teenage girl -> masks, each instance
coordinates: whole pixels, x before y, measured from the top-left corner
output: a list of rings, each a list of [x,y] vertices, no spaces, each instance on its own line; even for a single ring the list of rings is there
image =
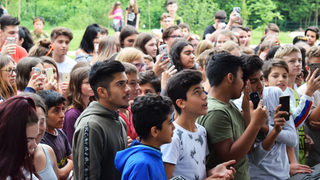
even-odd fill
[[[130,25],[134,27],[138,30],[139,28],[140,11],[140,9],[138,7],[137,0],[130,0],[130,4],[129,5],[126,9],[125,24],[126,25]]]
[[[123,10],[121,8],[121,3],[120,1],[116,1],[115,4],[114,4],[109,12],[109,16],[108,17],[109,19],[113,19],[113,28],[115,31],[116,37],[119,37],[121,31],[123,27]]]

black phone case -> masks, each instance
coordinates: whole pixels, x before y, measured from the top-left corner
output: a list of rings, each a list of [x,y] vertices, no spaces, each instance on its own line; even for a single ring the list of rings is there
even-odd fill
[[[256,109],[258,105],[260,100],[259,93],[257,92],[253,92],[249,94],[251,100],[254,106],[254,109]]]
[[[319,68],[318,73],[317,71],[316,77],[318,77],[320,75],[320,63],[312,63],[309,65],[311,74],[312,75],[314,71],[318,68]]]
[[[290,96],[281,96],[279,99],[279,104],[281,104],[282,105],[280,109],[280,111],[285,111],[289,113],[290,113]],[[284,117],[287,122],[289,119],[289,115],[283,115],[280,117]]]

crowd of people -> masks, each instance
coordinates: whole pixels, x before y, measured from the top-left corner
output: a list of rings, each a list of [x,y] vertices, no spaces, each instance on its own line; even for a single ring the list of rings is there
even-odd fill
[[[299,173],[312,173],[312,167],[320,163],[320,120],[320,71],[320,46],[315,45],[319,37],[319,27],[311,26],[305,30],[305,36],[297,36],[291,44],[281,45],[278,37],[280,30],[276,24],[270,23],[266,28],[260,44],[254,49],[250,47],[252,32],[250,28],[242,26],[243,21],[237,12],[232,12],[226,25],[227,15],[222,9],[216,12],[213,25],[209,25],[205,30],[201,40],[177,14],[178,4],[173,0],[169,0],[167,4],[168,13],[162,14],[160,22],[163,28],[153,30],[152,33],[139,33],[139,9],[136,0],[131,0],[124,17],[118,0],[109,13],[109,18],[114,20],[112,24],[117,36],[108,36],[108,29],[98,24],[91,24],[86,28],[74,60],[66,55],[73,37],[72,31],[65,27],[53,28],[49,36],[43,29],[45,20],[41,17],[37,17],[33,20],[34,32],[19,26],[19,20],[7,14],[0,17],[0,176],[0,180],[41,179],[50,180],[63,179],[110,179],[114,180],[141,179],[185,179],[189,180],[234,179],[242,180],[255,179],[274,179],[283,180]],[[279,99],[285,96],[289,99],[289,111],[283,110]],[[258,101],[251,100],[253,92],[257,95]]]

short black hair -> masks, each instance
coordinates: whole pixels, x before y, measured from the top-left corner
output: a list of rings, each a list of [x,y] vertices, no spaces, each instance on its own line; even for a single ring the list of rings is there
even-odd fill
[[[117,73],[121,72],[125,72],[125,68],[121,62],[113,60],[107,60],[109,61],[105,61],[97,63],[94,64],[90,71],[89,78],[89,82],[92,89],[94,93],[96,98],[99,99],[99,97],[97,91],[98,87],[102,87],[106,89],[107,89],[108,93],[110,93],[110,84],[111,82],[114,78],[114,74]]]
[[[51,90],[42,90],[37,93],[43,100],[46,106],[47,111],[49,111],[50,108],[62,104],[64,105],[66,100],[62,95],[55,91]]]
[[[45,24],[44,18],[40,16],[38,16],[33,19],[33,24],[35,24],[35,22],[40,21],[38,20],[42,21],[43,25]]]
[[[259,71],[262,71],[263,61],[259,56],[255,55],[241,55],[240,58],[242,62],[243,78],[244,81],[248,80],[250,76],[251,76],[255,73]]]
[[[281,46],[275,46],[271,48],[268,52],[266,56],[265,62],[266,61],[274,58],[274,56],[277,51]]]
[[[153,88],[155,89],[156,93],[162,92],[161,91],[161,81],[154,72],[149,70],[150,71],[140,72],[139,77],[139,84],[142,85],[149,83],[150,83]]]
[[[196,70],[186,69],[187,70],[183,70],[178,73],[174,75],[168,80],[166,90],[166,95],[171,99],[178,114],[181,114],[181,108],[176,105],[176,100],[178,99],[187,100],[187,93],[191,87],[191,86],[199,84],[202,82],[202,74],[200,71]]]
[[[242,63],[239,57],[229,54],[222,53],[212,57],[209,61],[206,68],[206,74],[209,81],[211,87],[214,86],[219,86],[222,82],[224,78],[229,74],[227,73],[232,73],[235,79],[237,78],[237,73],[239,69],[239,67],[242,67]]]
[[[167,2],[167,6],[174,4],[176,4],[178,3],[174,0],[170,0]]]
[[[4,31],[6,27],[6,26],[10,26],[11,25],[16,26],[20,25],[20,21],[16,18],[9,15],[4,15],[6,16],[1,16],[0,21],[0,26],[2,31]]]
[[[319,37],[319,28],[316,26],[312,26],[308,27],[305,31],[305,37],[307,33],[307,31],[311,31],[316,33],[316,38],[318,41]]]
[[[162,123],[166,120],[167,120],[169,114],[172,114],[173,110],[171,101],[168,97],[152,94],[142,96],[138,96],[134,101],[131,106],[132,114],[132,118],[134,126],[135,129],[138,135],[141,139],[147,139],[149,136],[152,127],[156,126],[157,129],[161,130],[162,128]]]
[[[182,69],[183,71],[183,66],[181,62],[181,53],[186,46],[190,45],[192,47],[194,46],[188,41],[184,39],[178,39],[174,40],[178,42],[175,43],[175,41],[172,45],[170,52],[170,54],[173,64],[179,73]]]

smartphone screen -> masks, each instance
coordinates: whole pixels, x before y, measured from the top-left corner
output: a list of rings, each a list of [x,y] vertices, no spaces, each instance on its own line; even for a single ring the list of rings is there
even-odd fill
[[[45,69],[47,79],[49,82],[49,80],[53,75],[53,69],[51,68],[47,68],[49,69]]]
[[[259,93],[257,92],[253,92],[249,94],[251,100],[254,106],[254,109],[256,109],[258,105],[260,100]]]
[[[286,96],[280,96],[279,99],[279,104],[281,104],[282,105],[280,109],[280,111],[285,111],[289,113],[290,113],[290,96],[288,95]],[[289,119],[289,115],[284,115],[280,117],[284,117],[287,122]]]
[[[316,75],[317,78],[320,74],[320,63],[310,63],[309,68],[310,66],[310,71],[311,75],[312,75],[314,71],[318,68],[319,69]]]
[[[33,67],[32,70],[33,75],[35,72],[39,77],[40,73],[41,75],[40,68],[37,67]]]
[[[69,84],[70,78],[70,73],[62,73],[62,78],[63,82],[68,82]]]

